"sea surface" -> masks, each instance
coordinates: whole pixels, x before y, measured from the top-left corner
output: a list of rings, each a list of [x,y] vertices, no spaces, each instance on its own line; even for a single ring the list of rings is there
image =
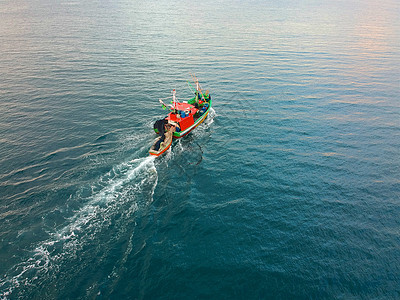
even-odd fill
[[[0,0],[0,299],[400,299],[400,4],[398,0],[264,0],[169,0],[148,1],[130,0]],[[187,83],[195,73],[204,91],[209,90],[213,100],[213,107],[206,121],[188,136],[173,143],[172,147],[162,158],[149,157],[148,151],[155,137],[153,123],[166,114],[157,100],[170,96],[174,87],[181,102],[193,95]]]

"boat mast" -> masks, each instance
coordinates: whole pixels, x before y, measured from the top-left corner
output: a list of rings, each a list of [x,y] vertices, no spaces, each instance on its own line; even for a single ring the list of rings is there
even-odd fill
[[[174,88],[172,92],[173,104],[174,110],[176,110],[176,91]]]
[[[201,89],[199,82],[197,78],[194,74],[191,74],[191,76],[193,80],[196,84],[196,99],[198,103],[199,100],[200,99],[204,98]]]
[[[195,82],[196,84],[196,99],[198,103],[199,100],[199,80],[198,82],[197,77]]]

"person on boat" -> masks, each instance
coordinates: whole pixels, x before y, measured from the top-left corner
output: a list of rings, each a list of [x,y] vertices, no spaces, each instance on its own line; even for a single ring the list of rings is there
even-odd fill
[[[212,98],[211,97],[209,94],[209,90],[208,89],[205,93],[204,95],[203,93],[204,99],[207,103],[208,102],[210,102],[208,101]]]
[[[167,122],[163,127],[161,136],[154,145],[153,150],[158,151],[166,146],[167,141],[171,138],[171,136],[176,129],[176,126]]]
[[[173,121],[169,120],[168,122],[171,126],[175,127],[175,131],[177,132],[181,131],[179,124]]]
[[[154,146],[154,150],[157,151],[163,146],[162,142],[163,143],[165,139],[165,132],[163,132],[161,136],[157,141]]]

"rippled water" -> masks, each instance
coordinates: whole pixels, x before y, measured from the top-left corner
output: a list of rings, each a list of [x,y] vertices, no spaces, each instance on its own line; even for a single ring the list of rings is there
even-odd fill
[[[16,299],[71,298],[257,299],[262,298],[400,298],[400,71],[400,11],[398,1],[326,1],[132,1],[6,1],[0,3],[0,298]],[[162,158],[149,157],[147,152],[154,138],[152,123],[164,114],[157,100],[168,95],[175,87],[181,100],[191,95],[186,83],[191,72],[196,74],[205,89],[210,89],[214,107],[206,122],[188,136],[174,143],[171,150]]]

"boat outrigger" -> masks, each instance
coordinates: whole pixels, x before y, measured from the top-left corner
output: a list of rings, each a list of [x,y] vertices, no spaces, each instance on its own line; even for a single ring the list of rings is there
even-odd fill
[[[172,92],[172,100],[171,104],[165,104],[161,98],[159,101],[165,109],[171,110],[165,118],[158,120],[154,123],[154,130],[159,136],[154,142],[149,151],[150,155],[160,156],[162,154],[172,145],[172,139],[178,139],[185,136],[203,122],[206,118],[211,108],[212,101],[208,89],[204,94],[202,91],[196,77],[194,77],[196,86],[195,92],[195,96],[187,101],[179,102],[176,97],[176,93],[175,88]],[[187,83],[193,88],[189,82]]]

